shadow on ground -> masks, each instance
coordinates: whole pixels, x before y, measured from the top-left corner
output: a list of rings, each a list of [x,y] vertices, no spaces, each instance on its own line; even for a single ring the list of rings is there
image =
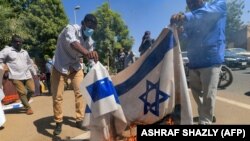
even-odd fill
[[[245,93],[246,96],[250,96],[250,91],[248,92]]]
[[[69,138],[67,139],[68,138],[64,139],[60,139],[62,138],[58,136],[54,136],[53,133],[48,132],[48,129],[53,130],[55,127],[54,117],[52,116],[47,117],[41,118],[33,122],[36,128],[38,133],[48,137],[52,138],[52,141],[74,141]],[[73,117],[69,117],[65,116],[63,120],[63,126],[66,125],[73,127],[75,127],[75,121]],[[76,139],[75,141],[77,141]]]
[[[193,117],[193,122],[198,122],[199,121],[199,117],[197,116],[198,117]]]
[[[4,114],[25,114],[26,112],[27,111],[23,108],[20,108],[16,109],[12,109],[3,111],[6,113]]]

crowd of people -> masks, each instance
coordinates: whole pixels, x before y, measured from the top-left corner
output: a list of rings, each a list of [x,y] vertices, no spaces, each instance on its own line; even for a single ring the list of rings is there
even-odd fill
[[[134,51],[123,51],[123,49],[121,49],[118,56],[117,63],[117,71],[118,73],[132,64],[136,61],[136,58],[134,53],[132,52]]]
[[[211,124],[214,115],[216,92],[217,94],[217,87],[221,65],[224,61],[225,35],[226,9],[226,0],[215,0],[211,3],[206,3],[202,0],[186,0],[190,12],[174,14],[170,20],[170,25],[176,25],[183,29],[180,34],[181,38],[186,41],[189,61],[190,75],[190,87],[195,100],[198,106],[199,120],[199,124]],[[94,49],[92,36],[97,26],[97,18],[92,14],[87,14],[81,22],[81,26],[77,25],[67,25],[61,32],[58,37],[57,44],[53,60],[47,57],[46,64],[46,83],[48,87],[49,94],[53,96],[53,106],[54,120],[56,123],[53,134],[58,135],[62,132],[63,118],[63,112],[62,107],[65,79],[71,81],[75,97],[75,126],[80,129],[87,130],[87,128],[82,126],[86,104],[83,96],[80,92],[80,84],[87,72],[83,72],[82,56],[88,59],[94,63],[98,61],[98,54]],[[22,48],[23,39],[20,36],[14,35],[11,40],[10,44],[0,51],[0,63],[7,66],[4,70],[8,72],[8,79],[12,82],[16,89],[21,101],[24,106],[27,115],[32,115],[34,112],[29,102],[30,97],[37,94],[36,89],[38,77],[38,69],[30,57],[27,51]],[[119,60],[122,64],[118,72],[127,67],[136,60],[132,51],[124,52],[122,49],[119,54]],[[147,51],[154,42],[150,35],[150,31],[146,31],[143,36],[141,45],[139,51],[141,56]]]

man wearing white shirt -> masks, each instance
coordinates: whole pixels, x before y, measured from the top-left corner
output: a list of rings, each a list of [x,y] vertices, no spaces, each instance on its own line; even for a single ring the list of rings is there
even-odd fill
[[[5,63],[8,67],[9,72],[8,74],[9,78],[12,82],[16,88],[19,95],[20,99],[26,110],[26,114],[29,115],[33,114],[33,112],[30,105],[28,101],[29,101],[30,96],[34,94],[35,89],[34,82],[32,78],[32,73],[37,78],[37,74],[35,69],[32,64],[31,60],[27,51],[21,48],[22,47],[22,43],[23,41],[20,36],[14,35],[13,34],[10,46],[6,46],[3,50],[0,51],[0,63]]]
[[[96,51],[94,51],[93,46],[94,42],[91,37],[93,33],[97,26],[97,20],[95,16],[91,14],[87,14],[84,19],[81,23],[81,27],[77,25],[68,25],[63,29],[58,38],[57,45],[54,58],[54,64],[51,75],[51,90],[53,98],[53,103],[54,119],[56,123],[56,126],[54,131],[54,135],[59,135],[62,129],[63,117],[62,107],[64,87],[64,79],[70,79],[72,84],[75,96],[76,120],[76,127],[83,130],[82,123],[84,116],[84,112],[86,105],[83,101],[83,97],[80,91],[80,84],[84,76],[80,62],[80,57],[84,56],[88,59],[92,59],[96,62],[98,59],[98,55]]]

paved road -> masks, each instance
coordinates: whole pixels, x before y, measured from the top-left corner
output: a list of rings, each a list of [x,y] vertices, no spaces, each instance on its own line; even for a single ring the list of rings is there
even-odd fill
[[[245,70],[239,70],[235,69],[232,71],[233,75],[233,81],[232,85],[231,85],[226,89],[225,90],[226,93],[238,95],[249,95],[250,91],[250,67]]]
[[[33,98],[32,106],[35,114],[27,116],[22,110],[13,110],[6,112],[7,121],[5,125],[5,129],[0,131],[0,141],[33,141],[70,140],[69,138],[75,138],[71,140],[76,141],[77,137],[88,136],[90,133],[75,128],[74,119],[75,114],[74,109],[74,96],[72,91],[66,91],[64,95],[64,110],[65,116],[62,134],[58,137],[53,137],[53,129],[55,125],[53,121],[52,102],[51,96],[41,96]],[[216,108],[215,114],[217,118],[217,122],[215,124],[250,124],[250,97],[247,93],[250,89],[249,85],[249,81],[250,69],[243,71],[233,71],[235,77],[234,82],[231,86],[224,90],[219,90],[217,99]],[[197,115],[196,105],[192,98],[193,114],[195,118]]]
[[[238,70],[236,69],[232,70],[233,76],[233,82],[230,86],[225,89],[221,90],[218,90],[217,100],[216,105],[215,114],[217,118],[217,123],[215,124],[248,124],[250,125],[250,77],[250,68],[245,69],[247,70]],[[193,114],[197,116],[196,104],[193,104]]]

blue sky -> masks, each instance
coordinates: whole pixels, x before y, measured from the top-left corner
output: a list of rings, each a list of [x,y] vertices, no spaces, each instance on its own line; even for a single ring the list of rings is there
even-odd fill
[[[185,10],[186,4],[186,0],[128,0],[62,0],[66,13],[69,19],[71,24],[74,24],[74,10],[75,6],[80,6],[80,9],[76,11],[76,20],[79,25],[81,20],[82,20],[86,13],[90,13],[94,11],[99,7],[105,2],[109,1],[111,9],[116,12],[119,13],[128,27],[130,32],[130,35],[134,37],[135,41],[134,46],[133,44],[132,50],[136,53],[137,57],[139,55],[138,51],[138,47],[140,46],[142,36],[146,30],[151,31],[151,38],[157,38],[162,29],[169,24],[169,20],[172,14],[180,12]],[[244,13],[242,19],[245,23],[250,23],[250,0],[245,0],[245,6]]]

